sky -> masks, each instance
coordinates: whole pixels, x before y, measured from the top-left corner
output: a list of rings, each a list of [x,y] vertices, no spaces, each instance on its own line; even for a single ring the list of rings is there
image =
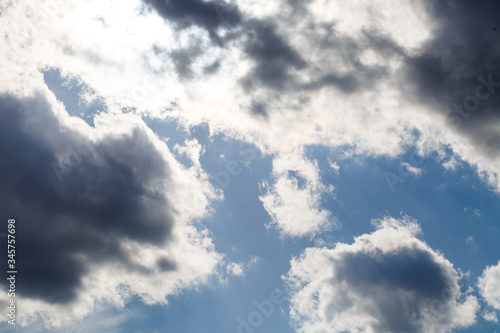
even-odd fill
[[[0,285],[0,332],[249,333],[341,333],[500,332],[500,22],[500,5],[493,1],[439,0],[274,0],[82,0],[0,1],[0,266],[2,277]]]

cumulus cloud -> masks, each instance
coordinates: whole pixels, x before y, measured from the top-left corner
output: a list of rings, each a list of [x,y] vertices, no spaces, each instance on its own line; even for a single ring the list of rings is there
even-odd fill
[[[370,234],[364,234],[355,238],[352,244],[339,243],[333,248],[308,248],[298,257],[291,260],[291,268],[285,279],[291,294],[291,306],[290,315],[298,332],[310,333],[318,332],[442,332],[474,324],[478,305],[477,297],[461,292],[459,275],[450,262],[440,253],[432,249],[425,243],[417,238],[420,228],[415,221],[407,217],[398,219],[388,217],[373,222],[377,230]]]
[[[208,214],[210,201],[217,197],[202,170],[194,167],[187,169],[177,162],[164,143],[134,114],[104,113],[94,118],[94,129],[78,118],[69,117],[65,109],[39,81],[38,88],[26,93],[2,93],[0,97],[0,153],[3,157],[0,166],[2,187],[0,191],[0,216],[17,219],[16,256],[19,271],[18,284],[23,286],[16,294],[24,309],[19,312],[19,321],[24,324],[40,319],[48,327],[67,325],[73,320],[83,318],[101,305],[123,306],[131,296],[137,296],[147,303],[167,303],[166,297],[190,286],[205,282],[221,260],[221,255],[216,252],[207,231],[195,222]],[[3,280],[1,289],[8,287]]]
[[[497,265],[494,265],[486,267],[482,275],[479,279],[479,289],[483,298],[484,298],[489,305],[497,310],[500,310],[500,260]]]

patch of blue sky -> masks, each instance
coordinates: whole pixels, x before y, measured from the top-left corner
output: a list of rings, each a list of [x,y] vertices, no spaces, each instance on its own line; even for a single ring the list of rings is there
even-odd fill
[[[81,97],[83,92],[89,92],[90,88],[88,87],[75,77],[62,77],[58,69],[50,68],[43,71],[42,72],[45,81],[50,90],[55,94],[56,98],[64,104],[68,112],[72,116],[76,116],[81,118],[93,127],[94,125],[93,116],[104,110],[105,106],[102,101],[97,98],[88,103]]]
[[[426,157],[419,167],[423,170],[421,175],[403,174],[404,181],[395,184],[395,191],[392,192],[384,174],[390,172],[399,175],[398,170],[400,164],[406,162],[409,158],[408,154],[397,158],[373,157],[341,158],[339,152],[331,151],[327,154],[319,148],[310,148],[308,156],[317,160],[325,183],[335,185],[336,200],[328,199],[326,203],[342,224],[341,235],[349,241],[354,236],[373,231],[369,221],[389,214],[396,217],[403,213],[417,219],[422,228],[424,239],[434,248],[441,249],[449,259],[465,271],[470,270],[474,274],[479,275],[486,265],[495,263],[499,260],[500,244],[497,240],[500,234],[499,224],[500,208],[498,204],[498,195],[491,191],[479,177],[473,168],[464,163],[454,171],[444,169],[441,163],[436,160],[435,156]],[[331,172],[326,157],[335,162],[340,168],[339,173]],[[473,251],[466,241],[470,236],[474,237],[474,241],[480,245]]]

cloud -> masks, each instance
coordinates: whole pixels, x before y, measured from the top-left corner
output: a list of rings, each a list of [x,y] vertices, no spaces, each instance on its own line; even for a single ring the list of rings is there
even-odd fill
[[[500,102],[499,86],[500,76],[500,67],[495,59],[499,56],[499,49],[490,47],[498,41],[496,12],[500,9],[499,4],[491,1],[479,1],[472,3],[465,1],[428,3],[428,11],[436,25],[433,35],[421,49],[417,55],[406,57],[407,75],[404,80],[412,86],[422,102],[430,106],[428,109],[439,114],[445,114],[447,120],[446,131],[451,131],[443,137],[460,157],[478,168],[484,179],[488,181],[492,187],[498,189],[498,150],[500,146],[498,132],[500,124],[499,110]]]
[[[256,80],[258,84],[263,84],[266,86],[270,86],[276,89],[283,89],[286,82],[290,80],[289,74],[292,69],[298,69],[303,68],[306,64],[297,51],[290,46],[283,37],[278,34],[276,26],[270,23],[256,21],[252,26],[251,37],[246,43],[245,48],[246,53],[255,63],[254,67],[243,80],[245,81],[245,87],[252,85],[252,81]]]
[[[328,164],[331,169],[335,170],[335,171],[338,175],[340,168],[340,166],[335,162],[331,162],[333,161],[328,160]]]
[[[433,250],[416,236],[421,230],[415,221],[407,217],[398,220],[388,217],[373,222],[377,230],[370,234],[364,234],[355,238],[353,244],[337,243],[333,249],[325,248],[308,248],[297,258],[292,259],[291,268],[285,279],[291,295],[291,306],[290,315],[298,332],[310,333],[317,332],[443,332],[453,328],[464,327],[474,324],[478,305],[477,297],[460,292],[459,275],[450,262],[440,253]]]
[[[423,170],[420,168],[414,166],[407,162],[404,162],[400,164],[409,172],[414,175],[419,176],[422,174]]]
[[[210,200],[217,198],[204,173],[195,165],[189,169],[184,168],[140,118],[132,114],[104,113],[94,118],[95,128],[91,128],[81,119],[68,116],[62,105],[42,86],[27,95],[3,93],[0,97],[0,112],[2,119],[0,126],[0,153],[3,157],[0,166],[2,187],[0,191],[0,216],[17,219],[16,248],[16,260],[19,266],[18,285],[23,286],[16,294],[23,307],[18,319],[24,324],[41,318],[46,327],[66,325],[73,320],[83,318],[101,305],[123,306],[131,296],[136,295],[147,303],[166,303],[166,297],[190,286],[202,283],[212,274],[222,257],[215,250],[206,230],[194,221],[208,215]],[[1,289],[7,288],[6,282],[2,282]]]
[[[226,270],[228,274],[236,276],[243,276],[244,274],[244,269],[241,264],[235,263],[231,262],[233,263],[228,263]]]
[[[493,48],[497,35],[493,27],[496,4],[486,1],[431,4],[424,0],[408,1],[278,1],[265,5],[255,1],[218,2],[195,0],[186,1],[126,0],[118,6],[109,1],[90,1],[70,6],[64,1],[46,0],[38,5],[24,1],[13,3],[2,12],[2,57],[10,63],[8,77],[34,75],[37,68],[58,68],[63,76],[74,77],[81,81],[108,105],[157,118],[173,118],[189,126],[207,122],[212,132],[218,132],[254,143],[265,153],[276,154],[318,145],[333,147],[350,145],[356,154],[396,157],[415,144],[423,156],[449,149],[454,159],[470,164],[494,191],[500,188],[497,128],[499,124],[496,114],[500,75],[496,64],[497,50]],[[455,103],[474,103],[479,102],[478,110],[466,117],[456,113],[446,116]],[[58,20],[37,20],[35,13],[44,11]],[[447,169],[455,166],[451,157],[442,160]],[[489,98],[480,100],[474,95],[480,84],[479,93]],[[420,134],[412,140],[407,140],[407,134],[416,132]],[[22,33],[27,29],[21,43],[14,37]],[[453,123],[457,116],[462,124],[457,128]],[[362,147],[353,144],[361,141],[366,142]],[[220,19],[220,4],[224,13]]]
[[[482,317],[486,320],[488,321],[497,323],[498,321],[498,319],[496,313],[492,311],[485,311],[482,313]]]
[[[479,279],[478,284],[480,292],[482,296],[490,306],[497,310],[500,310],[500,260],[497,265],[487,266],[484,270],[482,275]]]
[[[328,210],[321,208],[321,194],[325,192],[333,192],[334,188],[323,185],[320,178],[317,164],[306,159],[302,152],[291,152],[290,154],[277,156],[273,159],[273,177],[276,181],[271,185],[265,181],[262,185],[265,193],[259,197],[272,220],[269,225],[278,229],[282,235],[294,237],[312,236],[323,231],[332,229],[336,225],[335,219]]]
[[[241,263],[231,262],[227,263],[226,267],[226,271],[229,275],[240,276],[244,276],[246,273],[246,271],[256,266],[257,264],[261,259],[260,257],[256,256],[250,256],[250,259],[245,263]]]
[[[236,5],[220,1],[183,0],[144,0],[144,3],[151,6],[164,18],[177,24],[179,28],[185,28],[194,25],[200,26],[212,33],[223,23],[227,26],[233,26],[239,24],[242,19]]]
[[[333,147],[349,145],[356,154],[396,157],[415,144],[423,156],[449,149],[454,159],[470,164],[493,190],[498,190],[500,161],[496,155],[498,122],[495,111],[500,97],[496,83],[500,78],[495,60],[497,50],[491,48],[497,35],[492,28],[495,5],[487,1],[434,4],[423,1],[278,1],[266,5],[253,1],[220,2],[193,0],[187,1],[125,0],[118,7],[109,1],[90,1],[71,6],[62,1],[46,0],[36,5],[23,1],[13,3],[1,13],[6,24],[0,27],[6,38],[1,41],[3,58],[10,63],[8,77],[34,75],[37,68],[58,68],[62,75],[79,79],[107,105],[158,118],[173,118],[189,126],[207,122],[211,130],[254,143],[265,153],[276,154],[318,145]],[[480,100],[479,110],[464,118],[456,113],[446,116],[455,103],[475,103],[475,90],[480,84],[480,94],[489,94],[488,99]],[[58,19],[37,21],[35,12],[45,12]],[[441,160],[446,168],[454,168],[451,157]],[[458,129],[452,122],[458,115],[461,123]],[[406,135],[416,132],[420,134],[410,141]],[[27,33],[20,44],[16,36],[23,33]],[[361,141],[365,142],[364,146],[353,145]]]

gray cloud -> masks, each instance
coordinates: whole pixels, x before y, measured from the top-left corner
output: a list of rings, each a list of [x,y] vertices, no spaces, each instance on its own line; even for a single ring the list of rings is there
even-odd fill
[[[304,68],[306,64],[297,51],[290,46],[283,37],[278,34],[274,25],[260,21],[255,21],[250,26],[252,30],[245,45],[246,54],[255,62],[254,68],[243,81],[245,86],[250,87],[256,82],[277,89],[283,89],[285,84],[290,78],[290,70]]]
[[[2,159],[0,166],[0,214],[3,218],[14,217],[17,221],[17,258],[19,274],[20,295],[27,298],[39,299],[49,303],[67,303],[75,300],[82,286],[82,278],[88,273],[89,263],[105,265],[117,261],[136,271],[142,269],[130,260],[126,249],[122,247],[124,239],[148,244],[159,245],[169,241],[174,223],[173,215],[175,208],[170,205],[161,186],[153,186],[169,180],[169,168],[142,128],[135,128],[131,133],[104,138],[98,145],[92,145],[87,138],[66,127],[52,111],[49,103],[40,93],[31,98],[21,99],[6,95],[0,96],[0,152]],[[61,157],[66,157],[66,163],[74,163],[60,183],[52,167]],[[88,151],[77,164],[68,159],[71,155],[64,150],[69,146],[76,151],[84,143]],[[157,264],[163,270],[175,270],[175,262],[167,258]]]
[[[335,276],[330,282],[333,288],[344,284],[348,287],[350,293],[361,295],[368,300],[365,311],[372,312],[372,316],[377,319],[377,324],[373,326],[376,332],[422,332],[422,325],[415,325],[412,321],[412,315],[419,319],[421,309],[425,309],[433,300],[440,300],[443,292],[450,288],[454,288],[454,279],[434,258],[432,253],[416,248],[403,248],[397,252],[388,254],[377,250],[372,253],[360,252],[346,254],[339,259],[333,259],[332,264],[335,269]],[[452,315],[453,306],[451,302],[441,308],[439,315],[443,319]],[[335,299],[330,306],[331,311],[346,311],[348,307],[340,309]]]
[[[366,31],[364,39],[356,40],[338,34],[333,23],[318,25],[312,19],[309,26],[298,33],[313,41],[324,55],[322,62],[317,64],[308,63],[302,56],[303,51],[295,49],[289,42],[288,29],[296,23],[300,23],[306,17],[311,20],[311,15],[301,3],[290,2],[284,6],[291,10],[290,17],[280,17],[273,20],[246,17],[233,5],[221,2],[205,2],[192,0],[188,1],[143,0],[154,8],[167,20],[178,23],[179,27],[186,27],[196,25],[206,29],[216,47],[226,47],[230,43],[241,48],[252,64],[247,74],[240,78],[239,83],[246,92],[256,95],[249,111],[257,115],[265,116],[273,110],[268,99],[277,94],[284,95],[298,93],[308,94],[326,87],[334,88],[346,94],[351,94],[373,86],[385,73],[384,67],[376,66],[371,67],[361,63],[360,56],[363,49],[371,48],[385,55],[392,56],[401,52],[400,48],[392,41],[371,31]],[[201,49],[194,36],[190,47],[180,50],[173,51],[169,55],[180,80],[194,79],[191,64],[206,51]],[[346,74],[328,64],[329,53],[335,54],[340,53],[345,55],[345,60],[353,70]],[[221,37],[217,34],[217,30],[223,23],[235,28],[233,32]],[[224,11],[230,19],[221,16],[219,12],[213,8],[233,6]],[[309,70],[310,80],[303,83],[300,77]],[[218,73],[209,66],[202,74],[211,75]],[[219,59],[214,63],[217,70],[224,65],[224,59]],[[322,32],[326,30],[330,31],[327,40]],[[261,94],[263,89],[267,97],[257,96]],[[307,97],[300,104],[307,104]]]
[[[352,245],[338,243],[334,249],[308,248],[300,258],[292,260],[292,267],[286,279],[292,294],[291,316],[296,322],[299,332],[354,332],[365,331],[402,333],[433,332],[443,332],[455,327],[467,326],[474,323],[477,309],[476,297],[464,295],[460,290],[458,274],[453,268],[452,264],[415,237],[418,227],[413,221],[388,218],[378,222],[378,230],[373,233],[359,236]]]
[[[231,27],[240,24],[242,18],[239,10],[232,5],[222,1],[181,0],[143,0],[145,4],[149,5],[155,9],[162,17],[176,24],[178,28],[186,28],[195,25],[204,28],[214,37],[217,29],[221,26]],[[230,7],[231,10],[225,10]]]
[[[407,70],[404,80],[414,89],[420,102],[427,104],[441,113],[447,113],[450,123],[461,125],[456,129],[468,137],[481,150],[486,153],[498,152],[500,148],[500,136],[487,128],[490,124],[500,122],[500,84],[493,87],[494,92],[478,76],[487,81],[489,76],[495,82],[500,82],[500,65],[498,61],[500,50],[497,46],[500,37],[498,29],[500,6],[497,2],[484,0],[471,2],[462,0],[453,1],[428,2],[427,7],[437,27],[431,39],[423,47],[418,56],[407,56]]]

